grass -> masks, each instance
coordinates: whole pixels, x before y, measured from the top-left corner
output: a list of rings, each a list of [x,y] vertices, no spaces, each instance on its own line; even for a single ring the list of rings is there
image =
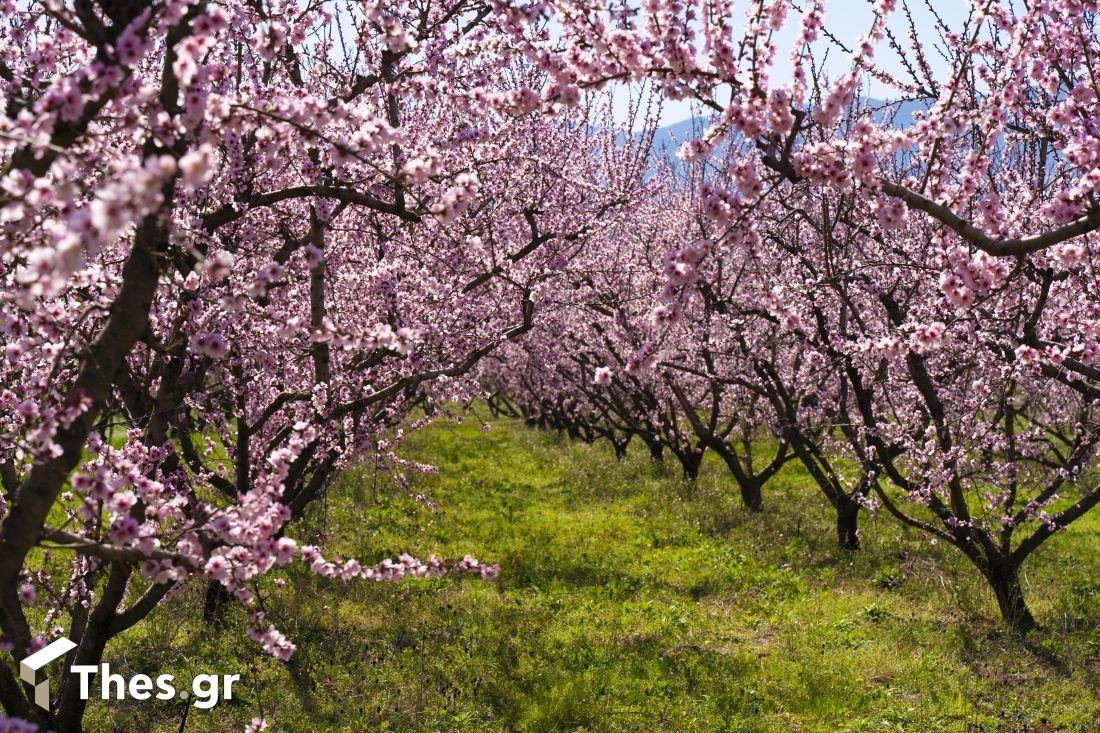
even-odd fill
[[[1100,716],[1100,519],[1094,514],[1048,543],[1027,565],[1028,598],[1043,628],[1023,641],[1006,635],[996,621],[992,597],[953,549],[932,546],[885,515],[863,519],[864,550],[852,555],[837,550],[830,512],[806,475],[791,465],[765,488],[766,513],[752,516],[741,509],[722,465],[708,460],[696,486],[681,482],[676,467],[653,465],[642,448],[616,463],[608,446],[575,444],[502,420],[486,433],[475,425],[438,422],[407,440],[402,456],[439,466],[440,472],[411,476],[411,492],[398,491],[389,477],[364,469],[349,472],[296,532],[303,541],[322,541],[328,554],[373,561],[405,551],[459,557],[467,553],[502,566],[495,583],[467,577],[380,584],[326,580],[293,569],[282,590],[265,581],[262,594],[271,619],[299,645],[290,666],[261,656],[243,636],[244,613],[233,612],[223,633],[203,628],[198,590],[165,608],[106,655],[112,666],[159,673],[244,672],[237,697],[207,712],[190,709],[186,731],[236,731],[261,712],[278,731],[946,731],[1004,733],[1096,730]],[[179,731],[182,708],[177,703],[114,703],[91,710],[89,730]],[[419,492],[438,508],[412,498]]]

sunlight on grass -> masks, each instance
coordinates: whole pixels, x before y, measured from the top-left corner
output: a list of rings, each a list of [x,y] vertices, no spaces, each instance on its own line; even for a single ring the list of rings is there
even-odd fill
[[[955,552],[928,545],[884,516],[864,519],[864,551],[853,555],[836,550],[830,514],[808,479],[792,466],[765,488],[766,514],[743,513],[721,465],[709,460],[697,486],[690,486],[637,450],[619,464],[604,446],[575,445],[504,420],[487,433],[470,424],[437,423],[408,441],[404,456],[440,466],[439,474],[413,476],[413,488],[439,506],[420,504],[365,468],[349,472],[295,533],[305,541],[327,540],[328,552],[372,561],[404,551],[458,557],[467,553],[502,566],[494,584],[464,577],[381,585],[324,580],[296,570],[281,591],[265,580],[268,612],[300,646],[290,666],[279,665],[238,642],[238,630],[214,634],[201,626],[201,598],[162,611],[153,631],[129,643],[157,655],[169,633],[177,650],[165,666],[248,669],[239,698],[208,713],[193,711],[186,730],[222,731],[245,724],[259,707],[279,731],[967,731],[1093,731],[1100,716],[1100,618],[1096,558],[1100,556],[1100,521],[1089,517],[1055,540],[1028,567],[1029,600],[1045,629],[1020,642],[1004,635],[992,599]],[[103,730],[126,721],[126,707],[114,705]],[[160,730],[178,730],[179,716],[157,721]],[[243,628],[243,613],[228,622]]]

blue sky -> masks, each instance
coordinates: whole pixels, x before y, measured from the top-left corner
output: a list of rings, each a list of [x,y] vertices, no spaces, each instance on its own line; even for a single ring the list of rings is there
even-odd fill
[[[927,6],[923,0],[908,0],[920,42],[926,49],[925,56],[936,78],[944,78],[948,66],[935,49],[940,39],[930,5],[949,27],[959,29],[970,12],[970,3],[963,0],[929,0]],[[839,40],[851,48],[857,38],[869,29],[872,17],[870,0],[828,0],[826,4],[825,27]],[[785,28],[776,36],[778,53],[773,73],[773,82],[784,83],[790,80],[790,49],[800,30],[800,14],[792,13]],[[850,57],[823,37],[815,45],[815,56],[820,60],[828,49],[826,69],[831,76],[838,76],[848,70]],[[662,107],[661,126],[691,118],[693,112],[691,103],[684,101],[666,101]],[[897,55],[884,40],[876,49],[876,63],[892,73],[903,74],[903,67]],[[904,47],[907,42],[908,24],[900,5],[888,24]],[[874,80],[869,80],[864,89],[865,96],[882,99],[895,98],[897,93]],[[627,92],[621,88],[615,92],[616,111],[622,120],[626,118]]]

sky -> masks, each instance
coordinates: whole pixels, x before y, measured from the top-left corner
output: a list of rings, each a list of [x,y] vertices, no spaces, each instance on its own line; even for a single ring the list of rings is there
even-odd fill
[[[960,28],[970,12],[970,3],[965,0],[907,0],[918,36],[925,49],[925,55],[935,77],[941,78],[946,74],[947,64],[935,49],[939,39],[932,8],[950,28]],[[839,40],[849,47],[854,46],[855,40],[869,29],[872,17],[871,0],[826,0],[825,27]],[[791,80],[790,49],[800,33],[801,15],[792,12],[785,27],[776,37],[777,55],[772,74],[772,81],[781,84]],[[829,75],[835,77],[847,71],[850,65],[849,56],[823,37],[814,45],[814,56],[820,60],[828,50],[826,68]],[[660,125],[664,126],[691,118],[693,114],[692,104],[687,101],[665,101],[660,116]],[[876,64],[905,78],[904,68],[898,55],[885,40],[876,49]],[[902,10],[904,4],[900,1],[888,24],[904,47],[908,36],[908,22]],[[869,80],[864,89],[865,96],[880,99],[889,99],[898,95],[877,80]],[[615,90],[615,113],[619,120],[626,121],[629,93],[624,87]],[[748,5],[742,2],[739,11]]]

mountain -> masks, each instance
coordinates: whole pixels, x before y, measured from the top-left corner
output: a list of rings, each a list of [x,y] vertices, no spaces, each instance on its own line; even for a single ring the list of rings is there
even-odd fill
[[[654,156],[654,163],[650,170],[650,175],[655,171],[658,161],[666,160],[674,172],[678,172],[682,163],[675,155],[675,151],[683,142],[696,139],[707,129],[712,118],[700,117],[693,117],[660,127],[655,131],[650,153]],[[910,100],[897,103],[893,103],[873,98],[865,99],[866,105],[874,110],[874,118],[880,123],[892,114],[895,124],[904,127],[913,124],[915,112],[928,110],[929,102],[922,100]],[[633,133],[635,141],[639,138],[639,133]]]

